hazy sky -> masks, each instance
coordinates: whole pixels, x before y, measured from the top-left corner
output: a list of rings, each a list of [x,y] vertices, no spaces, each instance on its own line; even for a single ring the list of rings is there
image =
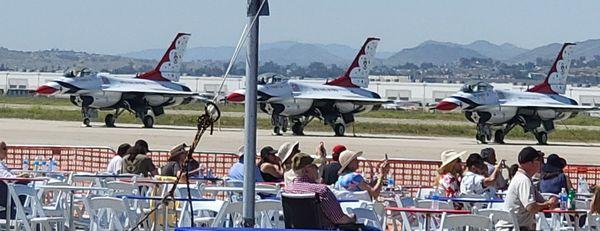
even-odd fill
[[[497,43],[509,42],[522,47],[531,48],[553,42],[578,41],[600,37],[600,12],[600,0],[498,0],[494,1],[478,0],[439,0],[435,1],[417,0],[269,0],[271,16],[261,18],[261,42],[269,42],[287,40],[318,43],[337,43],[357,47],[361,45],[365,37],[373,35],[381,38],[380,51],[394,51],[415,46],[426,40],[433,40],[466,43],[481,39]],[[188,46],[235,46],[243,27],[247,20],[245,16],[246,0],[172,0],[168,1],[146,0],[4,0],[1,5],[0,22],[0,46],[20,50],[35,50],[57,48],[108,54],[113,54],[152,48],[165,48],[177,32],[188,32],[193,34]]]

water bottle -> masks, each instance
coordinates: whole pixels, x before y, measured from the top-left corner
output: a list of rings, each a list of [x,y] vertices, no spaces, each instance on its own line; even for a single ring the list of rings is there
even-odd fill
[[[568,198],[565,187],[564,189],[563,187],[561,190],[561,193],[559,195],[560,205],[560,209],[563,210],[567,210],[567,206]]]
[[[41,162],[41,170],[45,172],[49,171],[48,170],[48,165],[47,165],[48,163],[44,157]]]
[[[393,175],[388,174],[387,179],[387,187],[391,190],[393,190],[395,187],[395,179],[391,176]]]
[[[438,208],[439,210],[439,193],[438,189],[434,187],[432,193],[431,197],[432,203],[431,209],[437,210]]]
[[[39,157],[35,157],[33,164],[33,171],[37,171],[39,170],[39,166],[40,162],[39,161]]]
[[[569,210],[575,210],[576,205],[575,202],[575,191],[576,190],[573,189],[569,190],[568,197],[569,202],[568,207],[569,205]]]
[[[29,169],[29,159],[24,159],[22,165],[22,170],[24,171],[28,171]]]
[[[211,179],[212,177],[213,179],[213,173],[212,169],[208,169],[207,174],[207,178]]]

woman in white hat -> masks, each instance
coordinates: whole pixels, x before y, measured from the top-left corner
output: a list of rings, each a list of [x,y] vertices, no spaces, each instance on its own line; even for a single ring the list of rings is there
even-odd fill
[[[466,153],[466,151],[458,152],[451,150],[447,150],[441,153],[441,157],[442,163],[438,170],[438,174],[437,187],[440,192],[444,192],[446,197],[455,197],[459,196],[460,192],[460,178],[462,174],[462,168],[461,161],[460,157]]]
[[[383,186],[383,180],[388,173],[390,168],[390,167],[386,159],[380,166],[380,171],[375,185],[371,186],[366,182],[361,174],[356,172],[359,166],[358,157],[362,155],[362,151],[354,152],[349,150],[345,150],[340,154],[339,159],[341,166],[339,173],[338,181],[336,182],[335,187],[339,189],[345,189],[349,191],[368,191],[369,195],[373,198],[377,198],[379,195]]]

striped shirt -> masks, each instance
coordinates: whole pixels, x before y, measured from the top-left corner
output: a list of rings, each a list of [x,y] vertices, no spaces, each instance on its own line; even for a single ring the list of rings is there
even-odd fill
[[[334,224],[344,224],[340,221],[346,216],[343,212],[340,205],[332,191],[324,184],[318,184],[311,180],[306,177],[298,177],[293,180],[291,184],[285,186],[285,192],[294,194],[311,193],[316,193],[320,201],[320,205],[323,212],[327,216],[327,221],[324,228],[335,228]]]

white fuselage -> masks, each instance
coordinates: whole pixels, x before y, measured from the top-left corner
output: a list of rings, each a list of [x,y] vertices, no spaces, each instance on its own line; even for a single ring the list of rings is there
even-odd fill
[[[312,83],[308,83],[303,81],[290,80],[276,83],[259,85],[257,89],[258,95],[258,102],[267,104],[265,113],[273,114],[273,113],[291,117],[305,114],[314,107],[318,108],[322,111],[327,109],[321,107],[330,107],[338,112],[342,114],[351,113],[364,113],[372,110],[373,105],[354,103],[347,99],[380,98],[378,94],[362,88],[350,88],[335,86]]]
[[[127,78],[112,76],[107,73],[99,73],[78,77],[64,77],[45,84],[58,90],[53,94],[62,94],[71,95],[73,103],[79,106],[86,101],[93,101],[86,103],[88,107],[99,109],[109,109],[113,108],[120,102],[125,99],[133,97],[142,97],[147,102],[148,106],[154,107],[165,106],[174,106],[186,102],[186,96],[170,96],[166,94],[147,94],[151,92],[163,92],[167,93],[170,91],[190,91],[188,87],[168,81],[157,81],[134,78]]]

